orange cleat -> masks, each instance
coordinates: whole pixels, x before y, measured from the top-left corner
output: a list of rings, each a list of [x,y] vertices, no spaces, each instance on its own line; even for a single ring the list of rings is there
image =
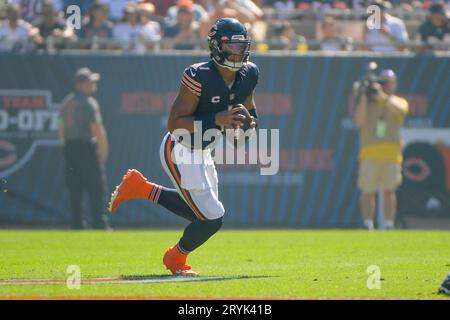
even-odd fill
[[[187,263],[187,255],[183,254],[177,250],[176,245],[169,248],[166,252],[163,258],[163,262],[167,269],[171,271],[173,275],[190,277],[194,277],[199,274],[191,269],[193,268]]]
[[[116,211],[122,202],[131,199],[135,199],[139,198],[148,199],[151,192],[155,187],[155,185],[147,180],[138,170],[134,169],[129,169],[125,174],[122,179],[121,183],[117,186],[111,196],[108,208],[110,212]]]

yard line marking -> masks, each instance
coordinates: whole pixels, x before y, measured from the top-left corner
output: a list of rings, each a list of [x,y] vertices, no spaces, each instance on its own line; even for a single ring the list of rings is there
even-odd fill
[[[81,284],[136,284],[155,283],[178,282],[212,281],[236,280],[243,279],[266,278],[266,276],[226,276],[216,277],[212,276],[208,277],[189,277],[165,275],[163,276],[129,276],[115,277],[93,278],[81,278]],[[36,285],[50,285],[65,284],[67,280],[65,279],[25,279],[0,279],[0,286]]]
[[[71,296],[67,295],[50,295],[46,296],[42,295],[41,296],[25,295],[8,295],[4,296],[0,295],[0,300],[179,300],[249,300],[318,300],[322,298],[298,297],[265,297],[243,296],[136,296],[125,296],[103,295],[75,295]]]
[[[156,296],[134,295],[125,296],[109,295],[0,295],[0,300],[173,300],[177,301],[190,300],[245,300],[266,301],[289,300],[405,300],[405,298],[367,297],[331,297],[324,296],[318,297],[284,297],[280,296],[272,297],[242,296]]]

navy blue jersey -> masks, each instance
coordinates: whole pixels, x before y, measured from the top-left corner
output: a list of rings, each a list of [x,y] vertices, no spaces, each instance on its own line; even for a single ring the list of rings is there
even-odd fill
[[[228,110],[230,105],[243,104],[246,99],[250,96],[258,83],[259,75],[258,67],[254,63],[250,62],[246,63],[240,70],[236,72],[236,78],[231,88],[226,84],[212,59],[208,62],[198,63],[190,66],[183,71],[181,83],[200,99],[195,112],[192,116],[197,116],[209,113],[217,113],[223,111]]]

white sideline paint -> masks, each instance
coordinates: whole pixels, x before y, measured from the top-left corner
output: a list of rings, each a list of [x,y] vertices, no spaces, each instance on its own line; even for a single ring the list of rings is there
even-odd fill
[[[213,277],[200,277],[202,276],[195,277],[173,276],[167,275],[169,276],[151,276],[135,277],[131,276],[127,277],[107,278],[87,278],[81,279],[81,285],[106,284],[138,284],[153,283],[176,282],[210,281],[215,281],[234,280],[241,279],[260,278],[263,276],[235,276]],[[36,285],[65,285],[67,279],[0,279],[0,286]]]

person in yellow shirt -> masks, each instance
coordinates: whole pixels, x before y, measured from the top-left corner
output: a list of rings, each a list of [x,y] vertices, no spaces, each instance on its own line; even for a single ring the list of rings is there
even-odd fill
[[[378,82],[374,83],[372,87],[374,92],[369,98],[366,92],[360,95],[354,116],[355,121],[360,131],[359,173],[358,178],[358,186],[361,191],[361,210],[364,217],[364,226],[370,230],[374,228],[373,222],[375,214],[375,196],[378,191],[383,192],[383,209],[386,229],[393,229],[397,206],[396,191],[402,180],[401,168],[402,164],[402,144],[400,134],[400,129],[408,112],[408,104],[405,99],[395,95],[397,84],[397,78],[393,70],[383,70],[378,77]]]

